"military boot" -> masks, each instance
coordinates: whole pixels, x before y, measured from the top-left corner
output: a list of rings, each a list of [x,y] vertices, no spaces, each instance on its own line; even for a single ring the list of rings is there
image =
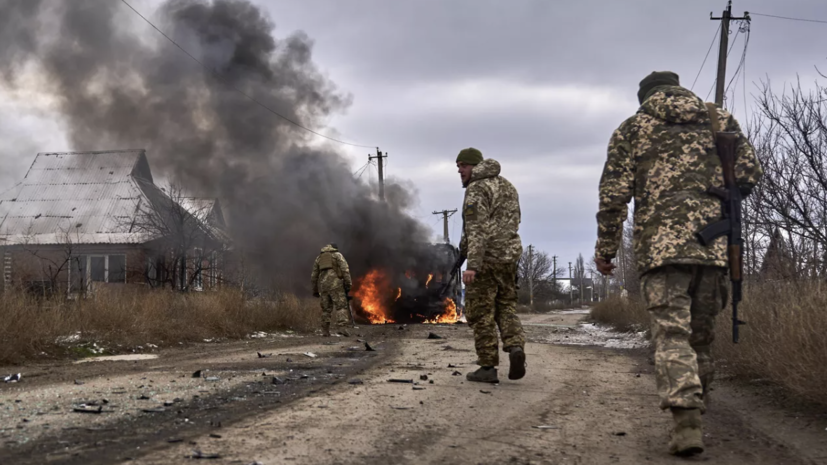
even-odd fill
[[[498,383],[497,369],[493,367],[480,367],[479,369],[466,375],[466,379],[473,382],[494,383]]]
[[[672,413],[675,425],[673,429],[669,446],[669,453],[678,456],[690,456],[698,454],[704,451],[704,447],[702,437],[702,428],[701,413],[700,409],[693,409],[671,408]]]
[[[323,324],[322,329],[322,336],[325,337],[329,337],[331,336],[330,329],[330,325],[328,324]]]
[[[338,334],[344,337],[350,337],[350,333],[345,329],[340,330],[342,331],[338,331]]]
[[[524,377],[526,373],[526,366],[525,362],[526,358],[524,350],[520,347],[512,347],[509,351],[509,358],[510,362],[508,378],[512,380],[517,380]]]

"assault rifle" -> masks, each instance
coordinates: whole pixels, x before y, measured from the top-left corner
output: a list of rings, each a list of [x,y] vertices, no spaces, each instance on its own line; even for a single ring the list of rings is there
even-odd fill
[[[726,235],[728,239],[727,244],[727,251],[732,289],[732,336],[734,344],[739,342],[739,326],[747,323],[738,319],[738,304],[742,299],[743,244],[741,204],[743,197],[736,181],[734,168],[736,155],[737,132],[715,132],[717,153],[721,161],[724,180],[724,188],[712,186],[707,189],[708,193],[721,199],[723,218],[707,226],[696,235],[702,245],[707,246],[720,237]]]
[[[460,270],[466,259],[464,255],[460,254],[457,260],[454,264],[451,270],[449,279],[443,283],[440,289],[439,294],[440,298],[446,297],[448,291],[450,287]]]
[[[353,300],[353,298],[350,294],[350,288],[345,288],[346,294],[346,298],[348,306],[348,310],[352,326],[352,327],[356,327],[351,301]]]

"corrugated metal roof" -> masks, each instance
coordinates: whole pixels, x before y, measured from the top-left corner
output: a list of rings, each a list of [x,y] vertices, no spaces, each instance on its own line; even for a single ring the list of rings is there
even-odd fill
[[[23,243],[53,244],[67,242],[67,237],[74,243],[141,243],[151,239],[145,234],[134,234],[129,231],[129,226],[138,211],[139,202],[147,202],[158,193],[146,190],[157,190],[153,183],[144,149],[100,152],[45,153],[38,154],[24,179],[16,186],[0,195],[0,244]]]

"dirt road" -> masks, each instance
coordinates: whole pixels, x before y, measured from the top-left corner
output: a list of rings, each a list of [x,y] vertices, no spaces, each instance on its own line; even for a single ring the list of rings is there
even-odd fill
[[[476,367],[470,330],[465,326],[360,327],[351,338],[274,337],[159,352],[157,359],[130,361],[102,361],[79,364],[55,363],[22,368],[24,378],[19,384],[0,384],[0,463],[109,463],[170,464],[217,456],[208,463],[245,464],[384,464],[393,463],[524,464],[681,463],[664,453],[670,417],[658,409],[652,373],[641,338],[625,337],[580,322],[584,315],[573,311],[523,317],[529,338],[527,378],[514,382],[506,380],[507,358],[497,386],[465,382],[464,374]],[[717,464],[827,464],[827,417],[823,411],[784,408],[760,396],[759,388],[740,388],[723,383],[714,391],[712,411],[705,416],[707,452],[695,461]],[[428,332],[439,334],[444,339],[428,339]],[[365,351],[364,340],[376,351]]]

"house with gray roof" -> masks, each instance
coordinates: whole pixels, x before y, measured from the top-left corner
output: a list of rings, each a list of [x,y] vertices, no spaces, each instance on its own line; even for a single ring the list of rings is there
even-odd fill
[[[220,206],[216,199],[198,199],[172,195],[156,185],[144,149],[88,152],[38,153],[22,181],[0,194],[0,249],[3,259],[3,290],[15,285],[51,292],[66,290],[70,293],[87,291],[96,287],[126,286],[171,287],[181,289],[200,289],[217,286],[220,279],[220,255],[228,239],[223,231],[224,221]]]

